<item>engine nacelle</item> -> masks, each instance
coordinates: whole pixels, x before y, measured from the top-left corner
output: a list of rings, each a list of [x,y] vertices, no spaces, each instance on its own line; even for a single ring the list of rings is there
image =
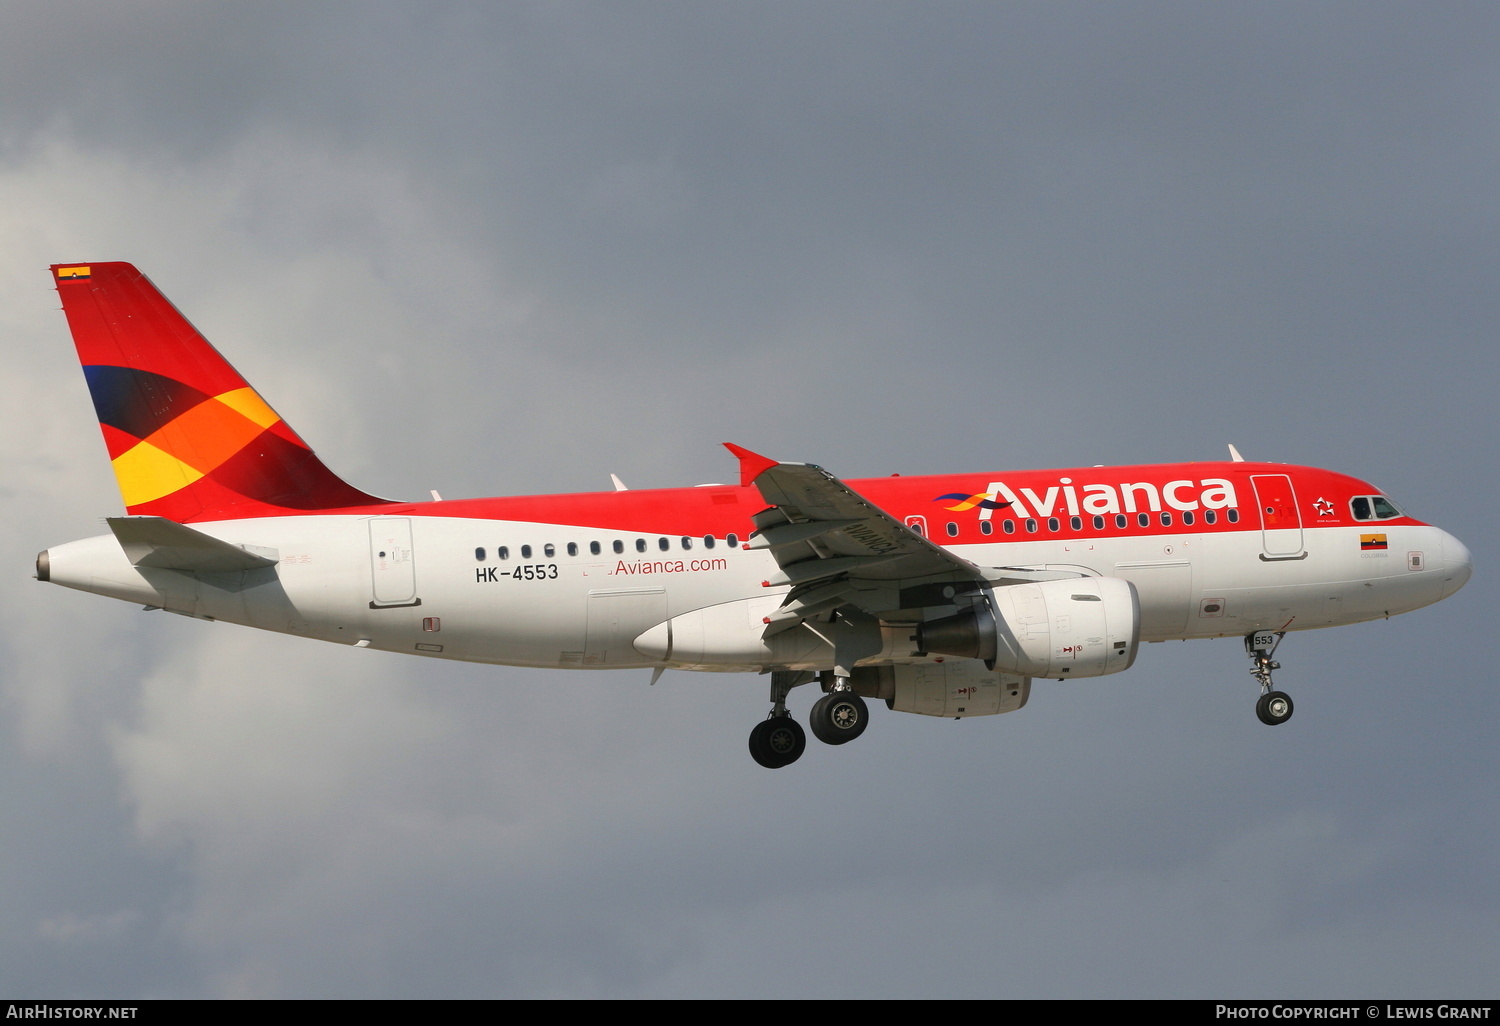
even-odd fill
[[[775,612],[785,597],[779,593],[694,609],[652,627],[633,640],[634,648],[648,658],[689,669],[751,671],[772,667],[787,669],[827,669],[833,665],[834,649],[823,633],[806,624],[765,638],[766,617]],[[883,625],[871,620],[857,628],[866,633],[868,655],[860,660],[866,664],[910,656],[910,625]]]
[[[1102,676],[1130,668],[1139,646],[1140,620],[1139,601],[1134,585],[1122,578],[1100,577],[1018,584],[987,589],[983,601],[955,616],[921,625],[917,638],[921,651],[978,660],[1002,672],[1031,677],[1064,678]]]
[[[1030,682],[1027,678],[990,669],[976,660],[954,659],[941,662],[856,667],[849,681],[856,692],[867,698],[883,699],[893,711],[954,718],[1005,713],[1021,708],[1029,698]]]

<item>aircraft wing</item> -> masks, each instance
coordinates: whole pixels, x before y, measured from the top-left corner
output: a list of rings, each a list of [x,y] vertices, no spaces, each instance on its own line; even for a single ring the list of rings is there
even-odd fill
[[[752,549],[769,549],[780,570],[767,583],[793,586],[781,608],[768,619],[767,635],[781,632],[801,622],[851,604],[873,615],[887,614],[906,604],[900,596],[916,584],[949,582],[977,586],[997,575],[930,542],[856,492],[825,470],[812,464],[776,462],[735,445],[724,443],[741,461],[742,484],[755,484],[770,507],[753,517],[757,529],[748,543]]]
[[[773,583],[796,584],[844,573],[879,580],[901,580],[955,571],[981,581],[984,575],[976,565],[937,546],[873,504],[825,470],[812,464],[774,463],[754,471],[752,481],[772,508],[756,516],[757,533],[749,541],[752,548],[770,548],[784,578]],[[728,446],[737,454],[756,455],[736,446]]]
[[[852,606],[868,615],[887,620],[922,620],[924,608],[943,607],[959,593],[973,593],[986,584],[994,586],[1085,576],[1075,571],[1038,567],[982,567],[928,540],[859,494],[824,469],[811,464],[778,462],[728,442],[724,445],[740,460],[742,485],[755,485],[770,506],[752,518],[757,529],[748,542],[751,549],[769,549],[779,569],[766,583],[771,586],[792,585],[781,607],[766,620],[765,636],[774,635],[806,621]]]

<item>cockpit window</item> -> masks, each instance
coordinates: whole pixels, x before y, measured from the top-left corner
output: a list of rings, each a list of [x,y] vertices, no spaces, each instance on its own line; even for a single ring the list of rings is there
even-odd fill
[[[1360,521],[1386,520],[1404,516],[1403,512],[1384,496],[1358,496],[1351,500],[1350,506],[1353,519]]]

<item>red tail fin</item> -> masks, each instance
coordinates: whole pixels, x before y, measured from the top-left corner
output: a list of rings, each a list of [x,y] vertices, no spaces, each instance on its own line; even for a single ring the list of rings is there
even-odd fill
[[[388,503],[351,487],[334,475],[296,434],[141,273],[128,263],[57,264],[51,266],[127,511],[133,515],[155,515],[179,522],[250,517]]]

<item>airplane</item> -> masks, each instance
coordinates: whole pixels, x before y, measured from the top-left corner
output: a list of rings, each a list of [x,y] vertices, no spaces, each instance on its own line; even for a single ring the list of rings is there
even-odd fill
[[[218,620],[355,647],[482,663],[570,669],[650,668],[653,685],[666,669],[769,675],[771,711],[750,733],[750,755],[764,768],[785,768],[804,754],[807,735],[786,707],[793,688],[816,682],[822,692],[807,716],[813,735],[832,746],[855,740],[868,726],[870,698],[900,712],[955,719],[1013,712],[1027,705],[1033,680],[1095,677],[1129,670],[1143,642],[1241,636],[1260,690],[1256,714],[1268,726],[1287,722],[1294,703],[1274,685],[1275,651],[1287,633],[1385,618],[1448,598],[1470,579],[1471,555],[1458,539],[1407,514],[1377,487],[1351,476],[1309,467],[1247,461],[1230,445],[1230,461],[841,480],[814,464],[778,461],[726,442],[738,462],[738,483],[664,489],[559,495],[401,501],[370,496],[338,478],[144,275],[127,262],[51,265],[127,514],[106,518],[110,533],[51,547],[37,555],[36,579],[205,620]]]

